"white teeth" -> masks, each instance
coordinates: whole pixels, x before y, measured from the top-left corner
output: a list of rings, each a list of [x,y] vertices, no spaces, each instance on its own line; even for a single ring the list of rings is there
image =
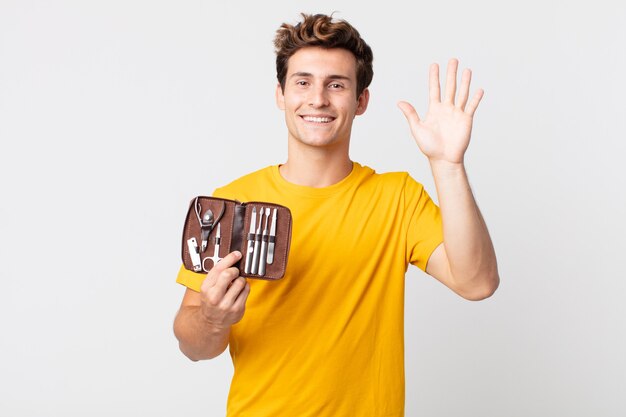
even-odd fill
[[[304,120],[311,122],[322,123],[327,123],[332,121],[333,120],[332,118],[322,117],[303,116]]]

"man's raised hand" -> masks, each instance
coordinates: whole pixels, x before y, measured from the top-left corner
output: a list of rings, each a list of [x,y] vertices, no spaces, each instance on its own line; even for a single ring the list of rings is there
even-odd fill
[[[429,81],[429,106],[425,119],[421,119],[412,105],[407,102],[402,101],[397,104],[408,120],[412,135],[420,149],[428,158],[431,163],[445,162],[456,164],[461,164],[470,140],[473,120],[473,116],[484,94],[483,90],[479,89],[468,103],[471,75],[470,69],[465,69],[462,74],[460,87],[457,95],[457,77],[458,59],[451,59],[448,64],[444,97],[443,102],[441,99],[439,73],[439,64],[432,64],[430,68]]]

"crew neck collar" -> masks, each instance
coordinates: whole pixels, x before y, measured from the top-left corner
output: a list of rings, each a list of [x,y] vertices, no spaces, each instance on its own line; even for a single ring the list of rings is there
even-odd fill
[[[283,178],[279,170],[280,165],[275,165],[271,166],[272,175],[277,184],[283,189],[287,190],[291,193],[306,197],[326,197],[342,191],[348,188],[360,172],[362,168],[360,164],[353,161],[352,164],[352,169],[348,175],[338,182],[329,186],[320,188],[298,185],[290,182]]]

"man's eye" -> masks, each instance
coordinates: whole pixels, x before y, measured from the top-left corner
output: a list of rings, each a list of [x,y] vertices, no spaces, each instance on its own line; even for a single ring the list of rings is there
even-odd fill
[[[328,86],[332,89],[339,89],[344,87],[341,84],[337,83],[333,83]]]
[[[303,86],[309,85],[308,84],[308,82],[306,81],[298,81],[297,80],[296,85]]]

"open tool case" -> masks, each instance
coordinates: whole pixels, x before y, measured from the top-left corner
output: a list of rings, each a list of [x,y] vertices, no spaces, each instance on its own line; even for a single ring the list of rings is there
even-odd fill
[[[222,258],[234,250],[240,251],[244,257],[235,265],[239,270],[241,276],[271,280],[283,278],[285,272],[291,239],[291,212],[287,207],[271,203],[259,202],[250,202],[244,203],[232,200],[210,197],[198,196],[191,201],[185,221],[182,240],[182,260],[186,269],[196,272],[207,272]]]

